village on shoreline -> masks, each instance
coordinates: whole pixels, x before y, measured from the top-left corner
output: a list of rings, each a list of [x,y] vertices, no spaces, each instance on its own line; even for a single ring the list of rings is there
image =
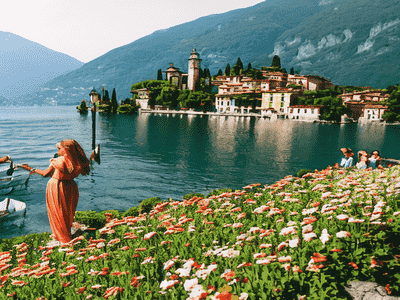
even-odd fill
[[[279,56],[275,55],[270,67],[263,67],[259,70],[252,68],[251,64],[244,68],[240,58],[231,69],[228,63],[223,74],[221,69],[216,76],[211,76],[210,72],[207,67],[202,71],[200,55],[194,48],[188,60],[188,74],[183,72],[172,63],[166,71],[158,70],[157,80],[148,80],[133,84],[131,89],[132,99],[127,98],[118,105],[116,98],[110,100],[108,92],[102,88],[101,94],[94,89],[90,92],[90,103],[96,103],[99,112],[127,114],[138,113],[152,113],[161,114],[238,116],[266,118],[273,120],[281,118],[299,121],[312,122],[349,123],[358,122],[362,123],[377,122],[391,125],[399,123],[398,112],[388,106],[389,95],[399,87],[394,85],[385,89],[373,89],[369,87],[337,86],[327,79],[320,76],[296,74],[292,67],[289,73],[281,66]]]

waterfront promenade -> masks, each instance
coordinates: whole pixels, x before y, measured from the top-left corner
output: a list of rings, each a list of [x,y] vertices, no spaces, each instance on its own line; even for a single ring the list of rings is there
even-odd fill
[[[220,116],[226,116],[247,117],[269,118],[270,119],[284,118],[287,116],[284,114],[280,114],[266,115],[262,116],[261,114],[255,113],[248,113],[226,112],[221,113],[217,112],[202,112],[191,110],[171,110],[151,109],[139,109],[139,114],[148,113],[174,115],[172,116],[179,115],[198,115],[203,116],[201,115]]]

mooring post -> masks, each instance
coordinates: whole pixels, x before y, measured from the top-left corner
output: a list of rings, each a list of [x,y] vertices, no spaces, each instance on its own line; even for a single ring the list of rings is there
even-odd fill
[[[94,150],[96,146],[95,147],[96,139],[96,102],[98,99],[98,94],[94,87],[93,89],[89,95],[90,95],[90,99],[93,106],[92,109],[92,150]]]
[[[92,150],[94,150],[96,146],[95,143],[96,145],[96,102],[94,102],[92,112]]]

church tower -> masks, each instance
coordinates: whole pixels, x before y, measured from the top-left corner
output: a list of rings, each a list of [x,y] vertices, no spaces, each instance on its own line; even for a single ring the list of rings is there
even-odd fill
[[[195,48],[194,48],[189,59],[188,66],[188,89],[194,91],[196,82],[199,80],[200,70],[201,59],[199,57],[199,53],[197,53]]]

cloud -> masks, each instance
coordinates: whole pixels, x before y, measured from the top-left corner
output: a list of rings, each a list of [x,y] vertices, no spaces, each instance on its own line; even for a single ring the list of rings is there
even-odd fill
[[[308,40],[307,40],[299,47],[298,52],[298,54],[296,58],[299,60],[305,59],[315,55],[316,53],[316,47]]]
[[[370,33],[369,36],[366,41],[358,46],[357,54],[371,49],[375,42],[375,37],[377,36],[383,31],[387,30],[387,29],[397,25],[400,24],[400,20],[398,17],[396,20],[390,21],[383,24],[379,23],[375,26],[370,29]]]
[[[323,0],[321,1],[320,1],[319,5],[325,5],[330,4],[334,2],[333,0]]]
[[[301,38],[299,37],[294,38],[291,42],[290,40],[286,40],[285,42],[287,46],[291,46],[293,45],[301,42]]]
[[[276,42],[278,43],[275,43],[274,47],[274,51],[270,54],[269,53],[269,57],[274,57],[272,56],[278,55],[278,56],[282,54],[284,51],[285,46],[283,46],[280,42]]]

